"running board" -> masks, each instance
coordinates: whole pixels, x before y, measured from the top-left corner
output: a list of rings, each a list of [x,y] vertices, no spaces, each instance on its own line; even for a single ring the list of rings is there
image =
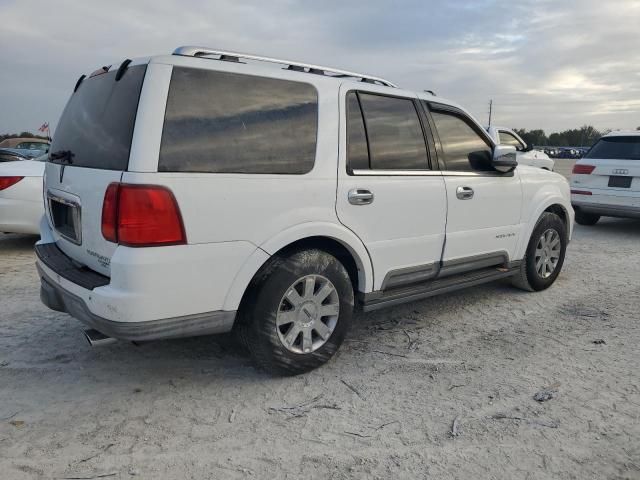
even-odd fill
[[[512,262],[508,268],[502,267],[496,267],[479,270],[427,282],[409,287],[395,289],[384,291],[373,292],[362,297],[362,309],[366,312],[426,298],[493,281],[514,276],[520,268],[520,262]]]

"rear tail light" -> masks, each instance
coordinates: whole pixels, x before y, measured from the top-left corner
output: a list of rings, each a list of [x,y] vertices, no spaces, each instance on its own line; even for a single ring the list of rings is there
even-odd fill
[[[164,187],[151,185],[137,185],[112,183],[106,190],[103,204],[102,219],[102,234],[106,240],[128,246],[136,247],[186,244],[186,239],[181,214],[175,198],[171,191]]]
[[[118,197],[120,188],[120,184],[116,183],[112,183],[108,187],[105,193],[103,204],[101,225],[103,237],[110,242],[117,243],[118,239],[117,230]]]
[[[571,194],[582,195],[592,195],[592,193],[591,191],[581,190],[577,190],[571,189]]]
[[[0,176],[0,191],[4,190],[14,185],[20,181],[25,177],[22,176]]]
[[[591,174],[596,167],[592,165],[579,164],[575,164],[572,171],[573,174],[585,174],[587,175]]]

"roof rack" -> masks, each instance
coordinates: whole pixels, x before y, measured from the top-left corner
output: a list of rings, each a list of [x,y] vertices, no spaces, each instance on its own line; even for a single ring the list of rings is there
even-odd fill
[[[286,65],[288,69],[302,72],[329,76],[332,77],[345,77],[358,78],[363,82],[372,83],[397,88],[395,84],[383,79],[363,74],[346,71],[320,66],[307,64],[286,60],[235,52],[216,50],[204,47],[190,46],[182,46],[173,51],[173,55],[198,57],[219,56],[218,60],[234,62],[238,62],[242,59],[267,62]]]

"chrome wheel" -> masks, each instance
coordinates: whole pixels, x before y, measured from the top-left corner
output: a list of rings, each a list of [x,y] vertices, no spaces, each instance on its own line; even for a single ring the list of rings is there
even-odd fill
[[[306,275],[295,282],[287,289],[280,302],[276,318],[276,326],[279,338],[285,348],[293,353],[310,353],[322,347],[330,337],[337,324],[340,306],[338,293],[331,281],[321,275]]]
[[[552,275],[556,268],[560,258],[561,250],[561,239],[559,233],[554,229],[547,229],[541,236],[538,241],[535,252],[535,266],[537,274],[544,279]]]

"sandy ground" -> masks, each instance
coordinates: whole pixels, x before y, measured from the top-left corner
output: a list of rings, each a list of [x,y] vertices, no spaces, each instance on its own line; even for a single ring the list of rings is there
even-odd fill
[[[206,337],[133,345],[124,342],[92,350],[81,336],[79,323],[40,304],[31,237],[0,234],[0,479],[64,478],[195,478],[303,478],[618,479],[640,479],[640,332],[638,310],[640,303],[640,221],[604,220],[595,227],[577,227],[562,276],[550,290],[532,295],[497,283],[369,314],[358,314],[348,340],[331,363],[309,375],[277,379],[257,372],[228,337]],[[550,400],[540,403],[533,396],[545,387],[553,392]]]

